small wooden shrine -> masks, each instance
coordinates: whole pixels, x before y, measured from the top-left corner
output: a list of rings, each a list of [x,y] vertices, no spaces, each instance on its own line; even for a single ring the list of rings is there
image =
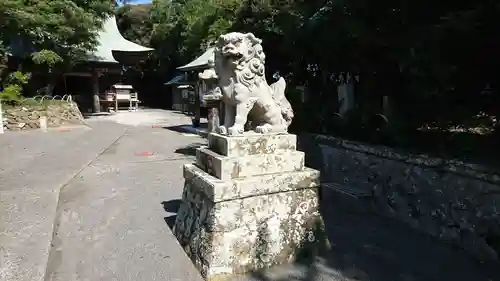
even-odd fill
[[[214,55],[214,47],[210,47],[201,55],[186,65],[179,67],[176,69],[186,73],[186,80],[191,82],[185,83],[193,86],[194,102],[193,109],[194,107],[194,118],[193,125],[195,126],[199,125],[199,121],[201,117],[201,110],[204,108],[208,109],[207,115],[208,119],[209,132],[214,131],[219,124],[219,111],[220,105],[219,96],[213,92],[217,87],[217,80],[213,69]]]
[[[113,85],[122,82],[123,72],[126,68],[134,66],[147,59],[153,49],[139,45],[127,40],[121,35],[116,22],[116,17],[112,16],[105,21],[101,30],[98,35],[98,44],[94,52],[89,53],[86,60],[79,62],[69,70],[59,74],[48,73],[30,65],[28,57],[31,52],[35,51],[33,47],[29,42],[17,41],[11,46],[12,52],[9,59],[14,64],[11,68],[19,70],[24,67],[33,74],[30,88],[30,92],[40,95],[72,95],[82,111],[99,113],[107,102],[105,91],[110,90]]]

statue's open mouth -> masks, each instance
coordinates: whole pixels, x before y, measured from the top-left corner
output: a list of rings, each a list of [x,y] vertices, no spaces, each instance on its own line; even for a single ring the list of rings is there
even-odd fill
[[[239,62],[243,57],[244,56],[240,53],[238,52],[232,53],[234,52],[228,52],[224,54],[224,58],[229,61],[232,62]]]

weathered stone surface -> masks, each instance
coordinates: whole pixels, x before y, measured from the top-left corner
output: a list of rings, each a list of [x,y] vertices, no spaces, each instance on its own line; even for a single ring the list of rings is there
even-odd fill
[[[61,102],[49,105],[31,106],[22,106],[7,108],[3,108],[3,125],[5,130],[12,131],[21,131],[40,128],[39,118],[46,115],[48,127],[57,127],[63,125],[76,125],[85,124],[84,119],[76,104],[69,102]]]
[[[297,139],[296,135],[279,133],[271,134],[259,134],[249,131],[242,134],[244,135],[230,137],[213,133],[208,135],[209,149],[224,156],[235,157],[240,157],[249,155],[264,154],[271,154],[275,153],[295,151]]]
[[[299,151],[294,151],[271,154],[267,154],[249,155],[241,157],[232,157],[222,156],[206,148],[199,148],[196,153],[197,165],[211,175],[223,180],[256,176],[257,175],[272,174],[282,172],[286,172],[301,171],[304,166],[304,161],[305,157],[303,152]]]
[[[400,220],[417,229],[433,236],[460,246],[468,250],[478,258],[484,260],[497,260],[500,252],[500,178],[497,171],[479,165],[421,155],[405,154],[386,147],[377,147],[329,137],[317,137],[312,139],[305,136],[300,139],[301,149],[306,150],[308,164],[320,170],[325,181],[333,181],[363,189],[372,194],[373,209],[381,214]]]
[[[206,280],[219,280],[223,277],[290,262],[294,260],[312,256],[323,249],[327,249],[329,245],[327,241],[322,220],[318,210],[317,188],[304,188],[231,200],[215,202],[207,197],[206,193],[199,185],[199,179],[209,180],[210,175],[204,175],[206,177],[186,179],[183,196],[183,203],[177,215],[174,233],[190,258]],[[218,182],[213,176],[209,181]]]
[[[241,135],[247,129],[245,125],[250,124],[254,131],[260,133],[281,132],[286,133],[294,117],[293,109],[285,94],[286,86],[285,80],[281,77],[275,83],[268,85],[265,76],[265,55],[262,48],[262,40],[251,33],[233,32],[221,35],[215,45],[214,51],[213,77],[217,77],[222,96],[221,99],[225,106],[225,112],[224,124],[218,128],[218,132],[225,135]]]
[[[296,151],[295,136],[290,135],[246,133],[242,136],[227,137],[215,134],[209,134],[209,145],[215,152],[207,148],[198,148],[196,165],[188,164],[184,166],[185,183],[182,204],[175,222],[174,233],[196,266],[207,280],[219,280],[226,277],[290,262],[305,256],[312,256],[319,251],[328,249],[329,245],[325,233],[323,222],[318,210],[318,188],[320,175],[318,171],[304,167],[304,152]]]
[[[319,171],[308,168],[304,168],[302,171],[273,174],[244,178],[228,180],[220,180],[210,175],[195,165],[188,164],[184,166],[184,178],[192,182],[193,188],[198,188],[201,193],[210,200],[217,203],[223,201],[246,198],[247,197],[295,190],[307,188],[311,188],[319,186]]]

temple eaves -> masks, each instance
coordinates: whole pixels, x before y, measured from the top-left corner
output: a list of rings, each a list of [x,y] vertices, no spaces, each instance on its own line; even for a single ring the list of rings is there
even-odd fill
[[[88,61],[100,62],[107,63],[118,63],[115,57],[116,53],[130,53],[134,54],[143,53],[147,53],[153,51],[154,49],[142,46],[133,42],[129,41],[122,36],[118,28],[115,15],[105,21],[101,30],[98,35],[98,45],[95,51],[90,54]]]
[[[209,66],[209,60],[214,60],[214,47],[210,47],[200,56],[191,62],[183,66],[177,68],[177,70],[184,71],[196,70],[201,69],[208,68]]]
[[[132,57],[143,57],[155,49],[142,46],[127,40],[121,34],[118,28],[115,16],[110,16],[104,23],[101,31],[99,32],[97,37],[98,43],[95,51],[89,52],[88,57],[86,61],[91,62],[96,62],[116,64],[120,62],[116,58],[116,56],[125,57],[128,55]],[[18,38],[12,42],[11,41],[9,56],[13,56],[21,58],[27,58],[30,53],[37,51],[31,42]]]

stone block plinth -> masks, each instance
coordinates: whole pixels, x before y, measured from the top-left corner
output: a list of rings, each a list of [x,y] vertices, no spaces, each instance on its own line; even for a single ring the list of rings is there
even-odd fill
[[[295,152],[296,150],[297,139],[296,135],[290,134],[281,134],[277,133],[264,135],[252,132],[246,132],[242,135],[238,136],[225,136],[218,134],[210,134],[208,137],[209,149],[218,154],[231,157],[240,157],[249,155],[272,154],[287,152]]]
[[[196,153],[197,165],[211,175],[222,180],[227,180],[237,178],[257,176],[261,175],[301,171],[304,167],[305,154],[300,151],[285,151],[273,154],[259,154],[236,157],[230,157],[221,155],[206,148],[199,148]]]
[[[220,280],[234,275],[291,262],[301,258],[312,257],[329,246],[324,230],[323,222],[319,212],[318,193],[319,171],[304,167],[303,161],[304,157],[303,153],[295,150],[295,136],[286,134],[252,135],[245,140],[245,136],[237,137],[226,137],[210,133],[210,148],[199,148],[197,155],[197,163],[184,166],[185,183],[181,206],[178,212],[173,232],[190,258],[206,280]],[[237,166],[243,163],[242,167],[234,168],[240,172],[233,174],[228,167]],[[250,148],[259,142],[262,148]],[[213,151],[215,142],[218,148]],[[257,167],[264,164],[269,167]]]

